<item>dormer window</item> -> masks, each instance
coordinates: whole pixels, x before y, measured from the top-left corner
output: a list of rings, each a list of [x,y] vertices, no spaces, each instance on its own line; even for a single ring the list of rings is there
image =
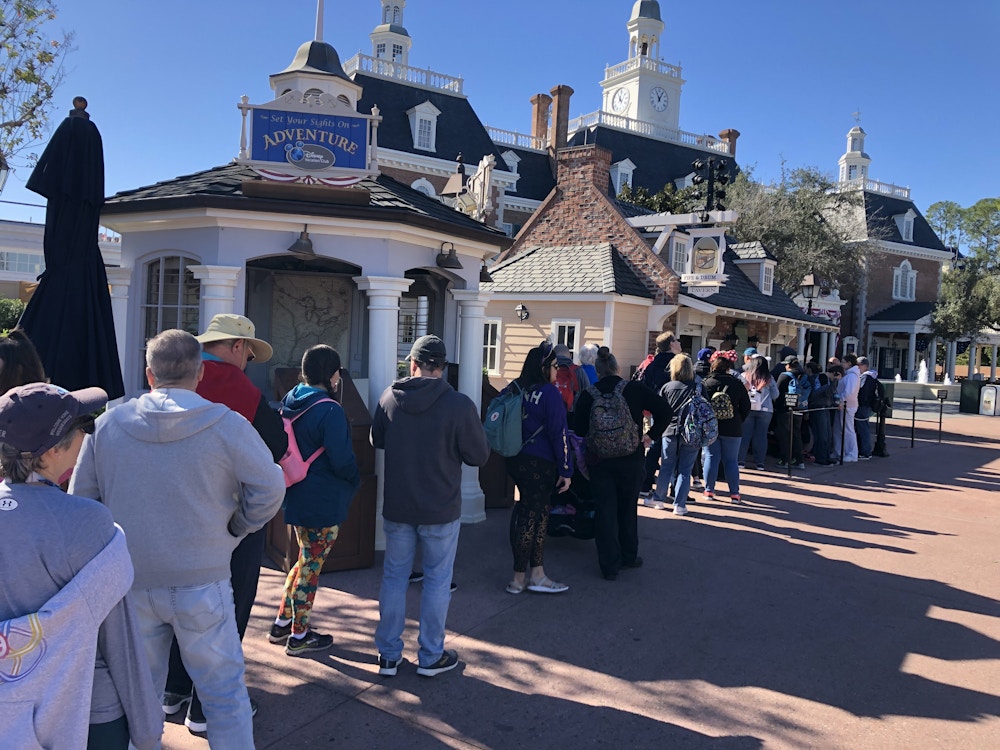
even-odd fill
[[[437,118],[442,113],[427,100],[421,104],[407,111],[410,122],[414,148],[432,152],[436,150],[436,140]]]
[[[761,278],[760,287],[763,294],[770,296],[773,294],[774,273],[775,264],[770,261],[765,261],[761,267]]]
[[[897,225],[901,237],[904,242],[913,242],[914,222],[916,214],[913,209],[909,209],[906,213],[897,215],[893,217]]]
[[[628,158],[623,161],[613,164],[610,171],[610,175],[616,196],[626,186],[632,187],[632,178],[636,165]]]
[[[688,272],[688,264],[689,256],[687,239],[674,238],[671,242],[670,260],[669,264],[676,274],[684,274]]]
[[[916,278],[917,274],[908,260],[904,260],[899,267],[893,269],[893,289],[892,296],[894,300],[903,301],[915,301],[915,296]]]

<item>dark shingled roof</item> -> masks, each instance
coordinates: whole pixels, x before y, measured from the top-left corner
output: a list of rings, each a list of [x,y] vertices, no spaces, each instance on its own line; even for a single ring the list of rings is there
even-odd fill
[[[866,214],[870,222],[882,226],[887,233],[886,239],[892,242],[912,245],[918,247],[939,250],[947,250],[947,248],[913,202],[909,200],[867,191],[864,191],[864,197]],[[905,213],[911,209],[915,214],[913,222],[913,242],[902,239],[898,225],[891,217]]]
[[[715,306],[812,323],[819,323],[829,325],[829,321],[808,315],[798,307],[784,291],[774,283],[771,296],[763,294],[757,285],[735,263],[740,257],[728,246],[724,256],[724,271],[728,276],[728,280],[718,293],[700,299]],[[681,294],[689,294],[687,286],[681,285]]]
[[[312,215],[346,215],[377,220],[398,220],[400,212],[414,219],[447,224],[446,231],[454,231],[490,242],[501,240],[506,246],[510,240],[499,230],[489,227],[386,175],[363,179],[358,186],[370,191],[370,202],[366,205],[335,204],[243,196],[241,182],[259,178],[248,165],[233,163],[130,190],[122,191],[107,199],[103,209],[104,214],[114,214],[207,205],[243,210],[290,212]]]
[[[626,219],[641,216],[651,215],[657,213],[656,211],[633,204],[625,202],[612,198],[612,200],[616,205],[619,211]]]
[[[725,158],[731,166],[729,171],[731,179],[738,173],[738,166],[733,158],[727,154],[709,152],[681,144],[663,141],[638,134],[621,131],[602,126],[597,126],[578,131],[570,136],[568,146],[595,144],[612,151],[612,165],[627,158],[636,164],[632,179],[632,188],[644,187],[655,195],[668,183],[692,173],[694,160],[710,158],[713,154],[716,158]],[[615,195],[614,187],[609,180],[609,195]]]
[[[460,152],[466,161],[466,173],[470,176],[474,173],[479,159],[488,154],[495,155],[497,169],[507,169],[501,155],[501,150],[493,143],[481,121],[466,98],[437,90],[421,88],[381,77],[358,72],[352,80],[363,87],[362,97],[358,104],[358,111],[366,113],[378,105],[383,119],[377,131],[379,147],[453,161]],[[428,101],[442,113],[438,116],[434,153],[415,148],[407,111]]]
[[[509,150],[513,152],[519,157],[517,191],[512,194],[518,197],[540,201],[544,200],[555,186],[556,182],[553,172],[552,162],[547,152],[542,152],[512,147],[506,147],[502,144],[497,144],[497,148],[501,153]],[[506,164],[501,161],[500,166],[506,169]]]
[[[772,255],[760,241],[756,241],[740,243],[732,243],[727,239],[727,247],[735,252],[740,260],[770,260],[777,261],[776,257]]]
[[[647,298],[654,297],[626,262],[610,243],[588,245],[532,247],[489,269],[494,282],[480,285],[483,291],[521,293],[565,293],[570,294],[593,293],[612,293]]]
[[[907,321],[913,322],[928,315],[933,310],[935,302],[931,301],[916,301],[912,302],[898,302],[868,317],[869,322],[888,321],[886,322]]]

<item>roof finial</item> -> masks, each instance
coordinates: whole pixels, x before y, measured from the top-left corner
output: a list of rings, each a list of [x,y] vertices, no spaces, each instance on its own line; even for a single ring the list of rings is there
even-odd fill
[[[317,0],[317,9],[316,22],[315,41],[323,41],[323,22],[324,0]]]
[[[858,125],[860,125],[861,117],[861,112],[859,108],[858,110],[852,113],[851,114],[851,115],[855,120]]]

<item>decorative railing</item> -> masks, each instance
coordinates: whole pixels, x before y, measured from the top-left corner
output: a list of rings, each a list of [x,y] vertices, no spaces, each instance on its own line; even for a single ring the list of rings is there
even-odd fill
[[[602,111],[598,111],[569,121],[569,134],[575,133],[580,130],[598,125],[603,125],[666,141],[679,143],[722,153],[729,153],[729,143],[709,135],[692,133]]]
[[[605,80],[611,79],[638,69],[648,70],[656,73],[681,78],[681,70],[679,66],[671,65],[647,56],[639,56],[615,65],[606,67]]]
[[[838,184],[838,188],[843,191],[856,190],[862,189],[868,191],[905,199],[910,200],[910,188],[865,178],[858,178],[858,179],[842,181]]]
[[[358,71],[425,87],[463,95],[464,78],[451,76],[425,69],[414,68],[388,59],[371,57],[360,52],[344,63],[343,67],[346,74],[350,76]]]
[[[546,140],[539,137],[501,129],[489,126],[485,127],[491,139],[495,144],[544,151],[547,145]]]

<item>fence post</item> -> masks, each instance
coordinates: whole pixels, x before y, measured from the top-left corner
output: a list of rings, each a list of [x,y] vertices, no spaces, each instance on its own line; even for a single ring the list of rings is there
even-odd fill
[[[915,447],[915,438],[916,404],[917,400],[915,396],[912,399],[911,422],[911,448]]]

